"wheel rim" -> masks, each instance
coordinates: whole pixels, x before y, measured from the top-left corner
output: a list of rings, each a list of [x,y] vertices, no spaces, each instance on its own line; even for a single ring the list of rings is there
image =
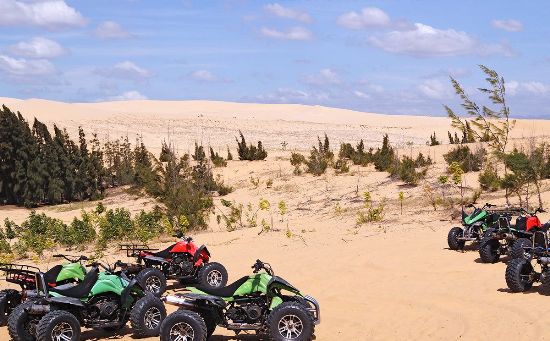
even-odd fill
[[[194,337],[194,331],[192,327],[187,323],[183,322],[179,322],[174,325],[170,330],[170,341],[193,341]]]
[[[220,271],[217,270],[213,270],[209,272],[207,276],[207,283],[211,286],[213,287],[217,287],[221,286],[223,276],[222,275]]]
[[[298,316],[294,315],[285,315],[279,320],[278,327],[279,332],[281,336],[287,339],[297,339],[302,333],[303,329],[303,325],[302,321]]]
[[[144,319],[145,325],[148,329],[152,330],[157,328],[160,324],[161,318],[161,313],[159,309],[155,307],[152,307],[146,311]]]
[[[160,278],[159,278],[156,276],[152,276],[147,278],[145,284],[146,290],[152,293],[158,293],[160,289],[161,285],[161,283]]]
[[[73,329],[69,323],[65,322],[61,322],[54,327],[51,333],[51,337],[53,341],[71,341],[73,337],[74,333]]]

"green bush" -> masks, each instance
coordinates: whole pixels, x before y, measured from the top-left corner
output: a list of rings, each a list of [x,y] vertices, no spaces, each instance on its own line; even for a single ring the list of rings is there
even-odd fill
[[[306,159],[303,154],[292,152],[290,160],[291,165],[295,167],[294,172],[295,175],[300,175],[302,172],[301,166],[306,163]]]
[[[373,161],[373,153],[372,148],[366,153],[363,140],[360,141],[356,149],[349,143],[342,143],[340,147],[339,158],[344,159],[348,159],[352,161],[356,165],[366,166]]]
[[[446,162],[450,165],[454,162],[459,163],[464,172],[480,171],[486,159],[487,151],[483,148],[479,148],[473,153],[468,146],[460,145],[443,155]]]
[[[404,156],[401,161],[397,161],[394,165],[390,171],[391,176],[398,178],[407,184],[410,185],[416,186],[421,179],[425,178],[427,171],[426,167],[420,171],[416,170],[417,166],[416,165],[417,163],[408,156]]]
[[[334,169],[335,169],[337,174],[348,173],[350,169],[350,168],[346,159],[340,158],[334,163]]]
[[[61,220],[48,217],[44,213],[38,214],[34,211],[32,211],[28,218],[21,224],[21,232],[19,240],[29,251],[32,251],[41,256],[43,255],[43,251],[54,246],[56,242],[64,242],[67,227]]]
[[[496,169],[491,165],[487,165],[483,171],[479,175],[479,180],[480,186],[482,190],[489,191],[493,192],[498,190],[501,185],[501,180],[497,173]]]
[[[261,140],[257,142],[257,147],[252,144],[247,145],[245,138],[242,132],[240,130],[239,132],[241,140],[240,142],[236,137],[236,139],[238,146],[238,154],[240,160],[247,160],[251,161],[258,160],[265,160],[267,156],[267,153],[263,147]]]
[[[382,147],[375,152],[373,156],[374,161],[375,169],[379,171],[389,171],[393,165],[395,160],[395,153],[389,142],[389,138],[386,133],[383,138],[383,142]]]
[[[152,239],[160,236],[164,231],[163,227],[161,223],[162,215],[161,215],[154,211],[150,212],[146,212],[143,210],[134,217],[134,237],[141,242],[146,242]]]
[[[218,154],[220,153],[214,152],[214,151],[212,147],[210,147],[210,158],[215,167],[225,167],[227,166],[227,162],[223,157]]]
[[[309,158],[306,162],[307,172],[318,176],[325,173],[326,170],[333,162],[334,155],[330,148],[330,142],[328,137],[325,133],[324,142],[318,136],[318,147],[312,147]]]

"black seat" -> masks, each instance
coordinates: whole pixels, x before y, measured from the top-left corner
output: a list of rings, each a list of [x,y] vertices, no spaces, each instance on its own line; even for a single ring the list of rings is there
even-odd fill
[[[53,284],[57,282],[57,278],[63,267],[61,266],[63,265],[56,265],[46,272],[44,274],[44,278],[48,284]]]
[[[175,246],[177,244],[173,244],[164,250],[154,253],[152,253],[152,255],[157,257],[164,258],[170,258],[170,250],[172,250]]]
[[[230,285],[220,288],[216,288],[200,286],[197,286],[197,289],[210,295],[221,297],[231,297],[240,286],[246,282],[249,278],[248,276],[245,276]]]
[[[82,282],[72,287],[59,289],[53,288],[49,289],[49,291],[54,292],[67,297],[78,298],[83,298],[87,296],[98,279],[99,271],[97,267],[95,267],[88,272],[84,278]]]
[[[527,217],[521,216],[519,216],[516,220],[516,230],[523,231],[527,230],[526,229],[527,223]]]

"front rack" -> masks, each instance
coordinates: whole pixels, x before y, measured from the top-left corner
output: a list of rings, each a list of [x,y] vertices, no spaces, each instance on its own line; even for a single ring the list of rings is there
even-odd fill
[[[26,287],[30,285],[34,286],[35,282],[35,274],[41,270],[36,267],[27,265],[15,264],[9,264],[0,264],[0,271],[5,273],[5,279],[7,282],[17,284],[23,287]]]
[[[142,251],[147,252],[157,251],[160,249],[156,248],[151,248],[147,245],[143,244],[120,244],[120,250],[122,251],[126,251],[127,258],[128,257],[137,257]]]

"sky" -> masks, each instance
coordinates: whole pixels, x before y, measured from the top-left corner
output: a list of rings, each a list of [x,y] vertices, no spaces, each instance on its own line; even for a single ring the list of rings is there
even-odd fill
[[[514,117],[550,118],[550,22],[546,19],[550,9],[548,1],[322,1],[170,0],[0,0],[0,97],[40,98],[70,102],[89,102],[136,99],[181,100],[213,100],[266,103],[295,103],[327,106],[390,114],[445,115],[443,105],[448,104],[460,112],[459,102],[451,87],[449,77],[455,77],[479,104],[489,104],[476,88],[487,86],[478,65],[482,64],[494,69],[505,79],[509,106]]]

